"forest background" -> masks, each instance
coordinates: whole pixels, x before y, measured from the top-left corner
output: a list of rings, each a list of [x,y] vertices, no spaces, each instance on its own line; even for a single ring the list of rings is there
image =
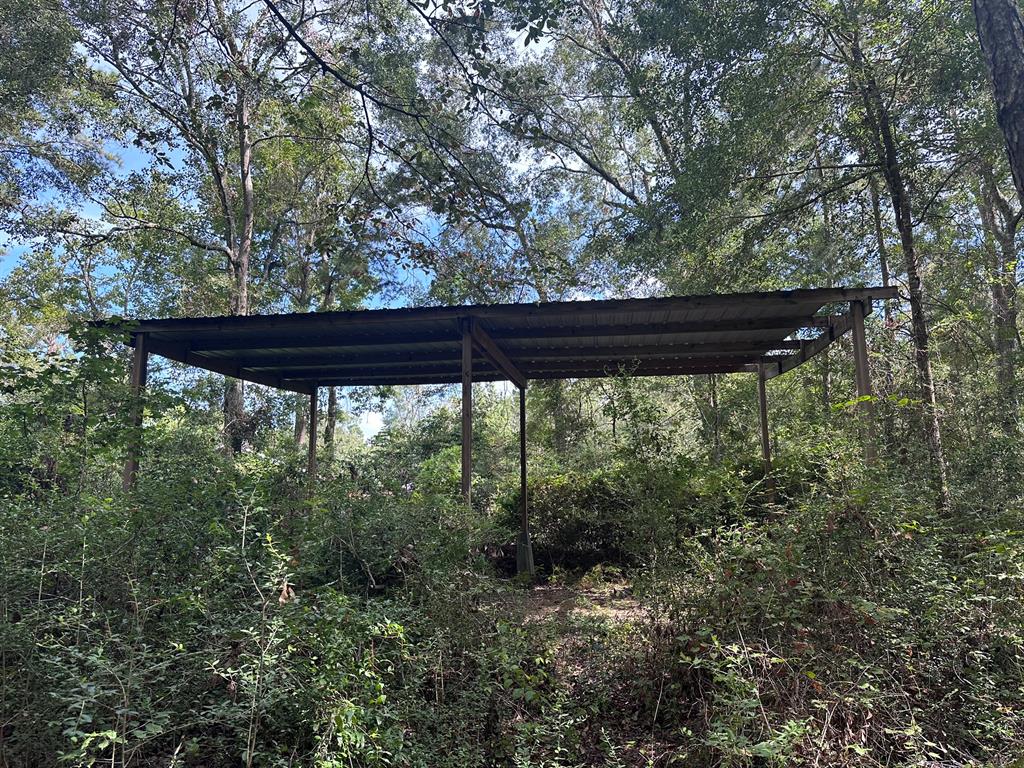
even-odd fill
[[[0,765],[221,766],[1020,765],[1024,755],[1024,537],[1018,284],[1024,165],[1024,24],[1014,1],[884,0],[478,0],[0,0],[0,412]],[[503,386],[478,385],[474,504],[460,500],[457,399],[445,386],[324,391],[318,433],[310,434],[306,399],[155,361],[146,398],[144,470],[135,489],[122,491],[119,467],[132,440],[124,338],[89,327],[88,320],[641,296],[877,284],[897,286],[901,299],[878,306],[869,324],[878,461],[866,466],[847,341],[770,385],[774,494],[758,461],[755,381],[743,376],[553,382],[529,389],[531,512],[541,584],[509,578],[517,499],[516,396]],[[310,499],[303,455],[308,440],[320,444],[321,472]]]

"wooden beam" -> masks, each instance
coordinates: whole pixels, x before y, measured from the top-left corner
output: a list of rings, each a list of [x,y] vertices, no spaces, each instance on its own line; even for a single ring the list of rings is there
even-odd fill
[[[494,366],[500,370],[521,390],[527,386],[527,379],[517,367],[479,324],[470,320],[469,329],[473,340],[484,355],[491,361]]]
[[[346,349],[356,352],[367,346],[413,346],[424,343],[462,343],[459,328],[435,330],[396,331],[385,327],[385,333],[369,334],[364,326],[343,332],[313,327],[297,340],[294,332],[276,330],[225,335],[218,329],[209,329],[209,335],[199,331],[192,332],[189,348],[193,351],[258,351],[262,349],[281,349],[312,351],[327,348],[342,355]],[[802,328],[824,328],[830,324],[830,316],[794,315],[784,317],[752,318],[633,324],[582,325],[578,324],[504,329],[492,326],[488,333],[496,341],[547,339],[575,340],[594,337],[680,335],[711,333],[740,333],[748,331],[771,331],[783,336]]]
[[[350,375],[318,373],[317,381],[322,386],[356,387],[361,386],[396,386],[417,384],[434,385],[456,384],[461,381],[461,373],[450,370],[432,370],[416,369],[412,371],[393,372],[380,376],[354,372]],[[746,358],[739,363],[717,364],[678,363],[670,366],[659,363],[654,366],[642,366],[626,370],[628,376],[661,376],[702,375],[712,373],[722,373],[757,372],[757,362]],[[594,365],[585,367],[562,365],[556,368],[529,369],[529,380],[606,378],[617,375],[618,371]],[[481,368],[479,359],[473,368],[473,380],[478,382],[507,380],[505,374],[490,367]],[[285,378],[285,384],[304,383],[310,379],[292,380]],[[772,363],[766,363],[766,367],[770,368]]]
[[[351,353],[362,354],[361,350],[368,346],[376,347],[401,346],[414,347],[421,344],[451,343],[456,346],[461,345],[461,333],[456,329],[431,330],[409,329],[397,330],[391,329],[387,333],[375,334],[367,333],[365,328],[354,329],[348,333],[330,332],[315,328],[297,338],[295,332],[240,333],[235,335],[195,332],[192,336],[191,346],[193,350],[207,352],[259,352],[263,350],[284,350],[309,353],[315,353],[321,350],[339,354]]]
[[[502,372],[520,388],[528,378],[522,369],[534,363],[543,365],[592,361],[594,365],[613,365],[616,358],[627,365],[648,360],[706,360],[712,363],[717,359],[743,357],[758,358],[773,350],[800,349],[806,343],[799,340],[785,340],[771,343],[662,345],[561,347],[508,350],[508,355],[501,349],[495,350],[504,356],[504,362],[477,345],[484,356],[485,363]],[[376,369],[407,368],[411,370],[441,368],[446,364],[453,370],[458,370],[461,357],[461,346],[448,351],[433,351],[385,355],[375,354],[339,358],[329,354],[296,356],[282,355],[231,359],[240,374],[246,375],[257,374],[288,379],[316,378],[318,371],[328,372],[363,371],[369,367]],[[518,358],[518,363],[508,358],[510,354]]]
[[[309,493],[312,494],[315,488],[315,483],[317,475],[317,445],[318,423],[318,387],[314,384],[311,388],[309,399],[308,457],[307,466],[307,478]]]
[[[472,465],[472,405],[473,347],[473,341],[469,324],[465,323],[462,330],[462,350],[461,373],[462,395],[461,401],[462,411],[461,436],[461,489],[463,498],[468,505],[471,501]]]
[[[418,368],[407,371],[391,372],[377,376],[363,372],[353,372],[349,375],[319,371],[313,372],[321,386],[340,386],[344,387],[425,384],[441,385],[458,383],[462,380],[459,372],[445,368]],[[675,362],[664,363],[656,361],[655,365],[626,366],[625,375],[638,376],[670,376],[721,373],[755,372],[757,364],[755,358],[744,358],[740,361],[720,364]],[[528,370],[529,379],[570,379],[603,378],[619,375],[619,371],[614,368],[605,368],[598,364],[561,363],[554,366],[532,367]],[[505,374],[490,367],[481,368],[478,360],[473,369],[473,381],[507,381]],[[308,382],[312,378],[292,380],[286,377],[282,380],[288,385]]]
[[[761,318],[732,318],[715,320],[637,323],[631,324],[566,325],[530,328],[505,329],[494,327],[489,331],[491,337],[499,341],[546,339],[576,340],[582,338],[620,336],[669,336],[714,333],[742,333],[750,331],[768,331],[783,336],[802,328],[815,328],[828,327],[829,316],[804,315]]]
[[[357,354],[336,353],[329,350],[311,354],[296,354],[275,352],[257,355],[249,355],[229,358],[241,368],[252,371],[275,371],[292,368],[311,367],[345,368],[350,367],[390,367],[421,363],[452,363],[457,369],[461,360],[461,340],[452,343],[451,349],[386,352],[369,351]]]
[[[760,355],[756,354],[730,355],[718,358],[667,358],[609,361],[598,358],[591,360],[551,360],[521,361],[520,365],[530,379],[550,377],[554,374],[565,374],[565,378],[584,378],[614,376],[622,374],[639,376],[740,371],[748,364],[755,364],[760,361]]]
[[[319,379],[320,386],[349,387],[371,387],[421,385],[430,386],[443,386],[461,383],[461,374],[446,373],[442,374],[411,374],[393,377],[389,376],[385,379],[366,376],[352,376],[336,377],[330,376]],[[473,372],[473,382],[495,382],[508,380],[501,372],[493,371],[486,371],[482,372],[475,366]]]
[[[136,484],[139,466],[139,455],[141,447],[141,432],[143,417],[143,405],[142,400],[148,377],[148,365],[149,345],[146,333],[134,333],[132,337],[133,351],[130,384],[130,422],[131,432],[128,443],[128,454],[123,473],[123,488],[126,492],[132,489]]]
[[[462,353],[461,348],[458,354],[450,359],[407,361],[388,363],[369,363],[364,365],[348,362],[337,364],[329,362],[313,366],[287,367],[261,369],[245,368],[246,372],[251,371],[271,375],[271,371],[285,381],[314,380],[320,378],[317,373],[323,373],[323,378],[343,378],[350,374],[363,377],[380,376],[386,378],[393,374],[399,376],[410,374],[423,373],[429,375],[433,373],[448,373],[455,377],[454,381],[461,381],[461,371]],[[503,378],[508,378],[500,369],[489,360],[477,354],[474,363],[474,372],[490,372],[501,373]]]
[[[310,384],[305,381],[288,381],[279,376],[253,371],[247,371],[228,359],[222,360],[204,357],[194,352],[186,345],[153,340],[147,342],[149,351],[163,357],[217,373],[268,386],[304,394],[311,394]]]
[[[520,530],[517,542],[517,573],[533,575],[535,571],[529,525],[528,503],[527,466],[527,431],[526,408],[526,386],[519,389],[519,441],[520,463]]]
[[[759,356],[775,350],[798,350],[802,348],[801,340],[784,339],[776,341],[718,342],[676,344],[670,343],[642,345],[596,345],[561,347],[505,348],[522,365],[524,361],[546,360],[609,359],[640,360],[645,358],[676,359],[717,358],[735,356]]]
[[[850,306],[857,393],[859,398],[872,396],[868,351],[864,321],[866,310],[864,303],[860,301],[853,301]],[[856,404],[864,426],[865,448],[865,458],[872,463],[876,457],[872,402],[870,400]]]
[[[740,370],[737,366],[762,360],[761,353],[751,352],[745,355],[731,356],[727,358],[680,358],[607,360],[599,357],[590,360],[579,358],[522,361],[520,365],[525,377],[534,378],[553,372],[581,373],[581,377],[588,372],[602,376],[617,375],[620,370],[637,375],[645,375],[645,372],[665,370],[679,372],[715,372],[723,367],[731,371]],[[341,379],[348,377],[369,379],[378,378],[382,380],[399,379],[422,375],[427,382],[431,377],[448,375],[452,381],[461,381],[460,361],[452,361],[447,364],[412,364],[392,366],[372,366],[368,371],[366,366],[332,365],[292,369],[285,368],[275,372],[283,383],[303,381],[307,382],[320,380]],[[474,374],[498,373],[498,380],[508,380],[508,375],[489,361],[477,358],[474,363]]]
[[[852,329],[852,318],[850,313],[833,316],[830,326],[814,339],[808,341],[797,353],[787,356],[780,361],[769,366],[765,376],[770,379],[792,370],[823,351]],[[863,305],[865,315],[870,313],[872,309],[870,302]]]

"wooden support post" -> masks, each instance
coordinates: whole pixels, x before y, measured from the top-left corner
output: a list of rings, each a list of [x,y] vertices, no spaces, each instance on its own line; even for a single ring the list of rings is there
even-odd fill
[[[858,398],[872,396],[867,343],[864,322],[866,312],[864,302],[860,301],[855,301],[850,303],[850,308],[857,393]],[[869,462],[875,461],[876,456],[875,439],[873,419],[873,409],[871,401],[856,404],[864,427],[865,445],[865,456]]]
[[[471,500],[472,452],[472,367],[473,349],[472,320],[464,320],[462,324],[462,398],[461,455],[461,489],[464,500],[468,504]]]
[[[314,491],[317,474],[317,444],[318,422],[318,387],[314,384],[310,393],[308,431],[308,453],[307,476],[308,486],[310,494]]]
[[[768,432],[768,389],[766,385],[765,366],[763,361],[758,366],[758,409],[761,414],[761,456],[764,460],[765,466],[765,477],[771,477],[771,436]]]
[[[131,408],[130,415],[130,426],[132,430],[128,445],[128,454],[123,473],[123,488],[126,492],[135,487],[139,466],[139,454],[141,447],[141,431],[143,416],[142,397],[146,386],[148,371],[148,339],[145,333],[133,334],[134,347],[130,385]]]
[[[774,500],[774,480],[771,474],[772,468],[771,446],[769,429],[767,395],[766,388],[766,363],[758,363],[758,397],[761,444],[764,467],[764,471],[770,499]]]
[[[517,573],[533,575],[535,571],[529,526],[527,476],[527,440],[526,417],[526,386],[519,388],[519,439],[520,461],[520,531],[517,543]]]

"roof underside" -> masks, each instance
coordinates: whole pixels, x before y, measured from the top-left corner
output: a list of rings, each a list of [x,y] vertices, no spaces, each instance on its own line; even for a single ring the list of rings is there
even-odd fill
[[[463,329],[474,328],[472,377],[475,382],[509,379],[508,362],[525,379],[592,378],[624,373],[641,376],[725,373],[756,370],[759,363],[767,363],[767,376],[782,374],[821,351],[849,329],[848,301],[863,301],[870,312],[871,300],[895,297],[894,288],[824,289],[665,298],[419,308],[255,316],[144,320],[131,324],[133,339],[144,332],[147,351],[204,369],[292,391],[309,392],[316,386],[344,386],[453,383],[461,381]],[[822,311],[836,304],[837,315]]]

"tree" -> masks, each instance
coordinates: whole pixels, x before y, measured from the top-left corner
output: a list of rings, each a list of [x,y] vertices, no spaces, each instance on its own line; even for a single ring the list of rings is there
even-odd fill
[[[219,256],[226,274],[221,311],[243,316],[256,307],[266,307],[269,293],[255,287],[272,279],[283,232],[295,233],[288,219],[297,209],[293,202],[283,202],[279,197],[298,190],[276,186],[267,174],[280,170],[284,161],[294,163],[304,141],[319,152],[344,146],[344,122],[331,127],[338,130],[328,136],[304,114],[301,100],[306,82],[303,70],[291,63],[279,32],[269,22],[270,10],[249,13],[244,6],[219,0],[209,0],[198,5],[169,7],[162,3],[97,5],[85,1],[73,7],[87,53],[117,73],[113,91],[119,102],[119,112],[137,146],[152,154],[151,181],[161,174],[170,182],[165,191],[168,206],[159,211],[122,198],[112,183],[103,202],[106,222],[72,231],[88,243],[99,244],[118,238],[154,231],[178,239],[189,248]],[[225,431],[231,448],[238,451],[246,434],[243,381],[231,379],[224,396]],[[320,162],[307,152],[305,173]],[[172,207],[183,207],[184,217],[167,217]]]
[[[997,119],[1004,136],[1012,174],[1018,197],[1024,203],[1024,21],[1016,0],[974,0],[973,5],[978,35],[991,78],[997,110]]]
[[[1009,434],[1016,432],[1019,403],[1017,368],[1020,349],[1020,337],[1018,327],[1017,277],[1019,254],[1016,242],[1021,216],[1021,206],[1015,206],[1001,188],[993,168],[983,162],[979,169],[979,179],[976,192],[976,202],[984,236],[983,242],[992,304],[993,342],[996,359],[996,377],[999,389],[1000,410],[1003,417],[1003,428]]]
[[[39,234],[39,219],[46,219],[45,211],[60,201],[79,201],[94,180],[106,168],[110,158],[103,148],[104,140],[118,132],[115,124],[106,120],[111,105],[102,95],[103,75],[91,71],[84,57],[75,49],[76,33],[62,5],[9,0],[0,5],[0,35],[4,40],[4,56],[0,57],[0,224],[10,233],[27,240]]]
[[[926,435],[943,503],[948,504],[948,484],[934,374],[932,368],[928,326],[924,308],[924,291],[916,248],[910,190],[901,160],[894,118],[877,79],[872,62],[867,59],[861,41],[861,31],[855,28],[849,38],[848,60],[854,85],[860,92],[863,103],[863,117],[874,160],[881,166],[899,236],[911,314],[911,337],[914,345],[915,359],[923,399],[926,405]]]

